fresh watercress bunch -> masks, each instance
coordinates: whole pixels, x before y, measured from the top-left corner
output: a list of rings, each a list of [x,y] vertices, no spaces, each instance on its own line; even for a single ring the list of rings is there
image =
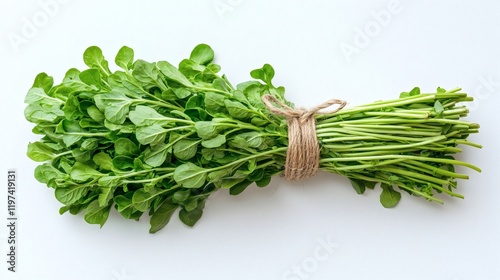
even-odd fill
[[[180,220],[191,227],[201,218],[207,197],[219,189],[228,189],[233,196],[239,194],[252,184],[262,187],[268,185],[272,176],[282,172],[288,144],[286,121],[282,117],[271,115],[261,100],[266,93],[291,106],[284,96],[284,88],[273,86],[274,69],[268,64],[251,72],[253,80],[233,86],[225,75],[218,74],[221,67],[213,62],[214,52],[208,45],[202,44],[195,47],[189,58],[182,60],[177,67],[166,61],[150,62],[134,58],[134,51],[128,47],[121,48],[115,58],[115,64],[121,69],[113,72],[99,47],[87,48],[83,56],[87,69],[81,71],[73,68],[68,71],[60,84],[54,85],[53,78],[44,73],[38,75],[26,97],[25,118],[36,125],[32,132],[41,135],[41,140],[28,144],[28,157],[42,164],[35,169],[35,179],[54,189],[56,198],[63,204],[60,213],[78,214],[83,211],[87,223],[104,225],[112,207],[127,219],[139,220],[146,212],[150,217],[150,233],[155,233],[166,225],[177,209]],[[457,186],[456,179],[466,179],[467,175],[455,172],[454,165],[463,165],[478,170],[475,166],[452,158],[451,154],[460,152],[459,144],[479,145],[466,141],[469,134],[478,132],[479,125],[460,120],[469,112],[460,102],[473,100],[458,89],[448,91],[441,89],[432,94],[423,94],[416,88],[410,92],[401,93],[400,99],[379,102],[343,110],[334,114],[317,116],[317,133],[321,148],[321,169],[348,177],[357,193],[361,194],[368,188],[373,189],[379,182],[382,190],[380,200],[384,207],[394,207],[401,198],[400,190],[435,201],[443,202],[433,194],[443,192],[460,197],[453,189]]]

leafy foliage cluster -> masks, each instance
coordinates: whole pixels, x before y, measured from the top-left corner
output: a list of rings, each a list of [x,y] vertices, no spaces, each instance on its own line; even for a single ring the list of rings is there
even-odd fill
[[[284,88],[273,86],[274,69],[268,64],[250,73],[254,80],[233,86],[224,75],[219,75],[220,66],[213,62],[215,52],[207,45],[202,44],[195,47],[189,58],[181,61],[177,68],[165,60],[154,63],[134,59],[133,49],[122,47],[114,60],[120,71],[111,71],[100,49],[94,46],[84,51],[83,60],[89,68],[83,71],[70,69],[60,84],[54,85],[53,78],[44,73],[38,75],[26,97],[25,118],[36,125],[33,132],[42,136],[41,140],[28,144],[28,157],[42,164],[35,169],[35,178],[55,190],[56,199],[64,205],[59,212],[75,214],[85,211],[84,218],[88,223],[104,225],[112,207],[125,218],[137,220],[146,212],[150,217],[150,232],[154,233],[163,228],[178,208],[181,222],[192,227],[201,217],[206,200],[212,193],[222,188],[237,196],[253,183],[260,187],[267,186],[272,176],[283,171],[288,140],[286,122],[282,117],[270,115],[261,100],[263,94],[270,94],[291,105],[284,97]],[[478,145],[466,141],[467,136],[478,131],[478,125],[458,120],[467,114],[467,109],[456,103],[471,100],[466,94],[439,89],[436,94],[421,94],[417,88],[392,101],[378,102],[317,117],[317,132],[321,147],[321,169],[348,177],[359,194],[381,182],[381,202],[386,207],[394,207],[401,198],[397,188],[428,199],[440,201],[432,195],[437,191],[459,196],[451,190],[457,185],[454,179],[468,177],[454,172],[454,165],[474,166],[453,159],[449,154],[459,152],[458,144]]]

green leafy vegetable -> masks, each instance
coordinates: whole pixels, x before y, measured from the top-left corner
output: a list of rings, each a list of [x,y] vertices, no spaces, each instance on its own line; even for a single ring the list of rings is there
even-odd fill
[[[42,135],[41,140],[28,144],[27,154],[33,160],[42,163],[35,170],[34,178],[54,189],[57,200],[63,204],[59,212],[75,214],[85,211],[84,218],[88,223],[104,225],[113,207],[126,219],[139,220],[146,212],[150,217],[150,232],[154,233],[165,227],[177,209],[179,220],[192,227],[202,216],[207,198],[218,189],[228,189],[231,195],[237,195],[254,184],[261,188],[268,185],[272,176],[283,172],[288,142],[286,119],[271,114],[261,100],[263,95],[270,94],[291,106],[284,96],[284,88],[273,86],[274,69],[268,64],[249,73],[255,79],[233,86],[224,75],[219,75],[220,67],[213,62],[214,52],[208,45],[202,44],[195,47],[188,58],[181,61],[178,67],[166,61],[154,63],[134,59],[134,50],[125,46],[120,49],[114,60],[121,70],[112,72],[101,50],[93,45],[84,52],[83,58],[88,70],[69,69],[60,85],[54,85],[53,78],[42,72],[37,76],[25,99],[27,106],[24,112],[26,119],[35,124],[32,132]],[[466,174],[457,173],[455,166],[460,165],[480,171],[475,165],[454,159],[453,155],[461,152],[459,145],[482,146],[468,141],[468,135],[479,132],[479,125],[462,120],[469,112],[462,103],[473,100],[459,89],[446,90],[439,87],[435,93],[422,93],[418,87],[400,94],[400,98],[344,109],[336,113],[316,116],[316,129],[321,148],[320,169],[347,177],[359,195],[380,185],[380,202],[385,208],[395,207],[400,200],[402,191],[440,204],[439,192],[461,198],[455,191],[458,179],[469,179]]]

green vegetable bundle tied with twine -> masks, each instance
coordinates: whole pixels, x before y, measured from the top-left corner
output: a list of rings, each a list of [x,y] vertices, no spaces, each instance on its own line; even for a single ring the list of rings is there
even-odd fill
[[[482,147],[466,140],[470,133],[478,133],[479,125],[462,120],[469,112],[461,103],[473,100],[459,89],[447,90],[438,88],[436,93],[420,93],[419,87],[401,94],[400,98],[344,109],[345,101],[332,100],[309,110],[295,108],[284,96],[284,88],[272,85],[274,70],[269,64],[250,72],[252,80],[233,86],[224,74],[219,76],[220,66],[213,63],[214,52],[208,45],[202,44],[195,47],[189,58],[181,61],[177,68],[165,60],[154,63],[134,59],[133,49],[122,47],[114,60],[120,71],[111,71],[100,49],[94,46],[87,49],[82,57],[89,68],[84,70],[70,69],[60,84],[54,85],[53,78],[44,73],[38,75],[26,97],[25,118],[35,124],[33,132],[42,136],[41,140],[29,144],[27,154],[33,161],[44,162],[35,169],[35,179],[55,190],[56,199],[63,204],[60,213],[78,214],[83,211],[87,223],[104,225],[112,207],[127,219],[138,220],[146,211],[150,218],[150,232],[154,233],[163,228],[177,209],[180,220],[191,227],[201,218],[207,197],[220,189],[228,189],[231,195],[238,195],[254,183],[260,188],[268,185],[273,175],[282,174],[290,180],[299,180],[314,175],[318,169],[346,176],[359,195],[380,183],[380,201],[384,207],[394,207],[401,198],[401,191],[432,201],[443,203],[435,194],[442,193],[461,198],[455,191],[458,179],[468,179],[468,175],[455,172],[455,166],[465,166],[480,172],[477,166],[454,159],[451,155],[462,152],[458,144]],[[324,111],[333,104],[334,111]]]

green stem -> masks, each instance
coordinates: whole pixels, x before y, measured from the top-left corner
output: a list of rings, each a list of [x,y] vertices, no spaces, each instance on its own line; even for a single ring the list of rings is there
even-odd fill
[[[179,126],[181,127],[176,127],[170,128],[165,130],[164,133],[170,132],[173,131],[188,129],[193,129],[193,127],[191,126]]]
[[[441,204],[445,203],[443,201],[437,198],[426,193],[407,186],[403,184],[400,184],[396,183],[396,185],[400,188],[411,192],[417,195],[424,197],[430,201],[434,201],[439,203]]]
[[[439,174],[440,175],[447,176],[452,178],[469,179],[469,176],[464,174],[457,173],[449,171],[433,166],[417,161],[411,160],[410,160],[405,163],[401,163],[401,165],[405,166],[411,169],[415,168],[415,166],[417,166],[422,168],[425,170],[419,169],[423,172],[433,175]]]
[[[378,160],[399,158],[403,159],[416,160],[426,162],[424,161],[443,163],[455,165],[459,165],[467,167],[472,169],[478,172],[482,172],[480,168],[469,163],[451,159],[441,158],[423,157],[419,156],[401,155],[382,155],[380,156],[366,156],[362,157],[342,158],[328,158],[320,159],[320,163],[332,162],[365,161]]]
[[[414,113],[409,113],[391,112],[364,112],[365,115],[370,116],[391,116],[405,118],[416,119],[414,118],[421,119],[425,119],[429,118],[430,114],[428,113],[418,113],[420,114]]]
[[[423,197],[431,201],[434,201],[443,204],[443,201],[426,193],[420,191],[413,188],[407,186],[401,183],[396,183],[396,184],[399,188],[404,189],[415,194]],[[358,175],[354,176],[350,176],[349,178],[359,179],[367,181],[379,183],[383,183],[389,185],[393,185],[393,183],[389,181],[382,178],[374,178],[362,175]]]
[[[179,123],[183,123],[193,125],[196,123],[190,120],[182,119],[181,119],[165,117],[161,117],[163,118],[148,118],[148,120],[156,120],[163,121],[161,120],[172,122]]]
[[[55,155],[52,159],[53,160],[54,160],[65,155],[72,154],[72,152],[70,149],[69,151],[63,152]]]
[[[342,167],[335,167],[336,170],[342,171],[351,170],[355,170],[359,169],[361,170],[368,169],[374,167],[380,166],[393,164],[405,161],[405,159],[393,159],[395,160],[390,160],[382,161],[378,163],[374,164],[366,164],[354,165],[350,165]]]
[[[63,134],[70,135],[78,136],[93,137],[104,137],[108,135],[108,133],[93,133],[75,132],[66,132]]]
[[[124,180],[123,183],[147,183],[158,180],[159,181],[164,179],[173,177],[173,172],[169,173],[168,173],[161,176],[150,179],[136,180]]]
[[[197,90],[197,91],[208,92],[214,92],[223,94],[227,96],[232,96],[231,94],[225,91],[220,90],[212,88],[207,88],[194,86],[190,88]]]
[[[404,149],[417,147],[422,146],[436,142],[446,139],[446,136],[438,136],[427,140],[410,144],[396,145],[388,145],[383,143],[379,143],[382,145],[375,146],[377,150],[391,150]],[[361,148],[357,148],[352,146],[352,145],[344,148],[344,149],[348,149],[351,151],[370,151],[374,149],[372,146],[366,147],[366,144],[362,143],[358,144],[356,144],[362,146]],[[339,147],[335,145],[325,145],[324,147],[334,150]]]
[[[429,176],[422,174],[417,173],[396,168],[384,168],[383,170],[394,174],[398,174],[427,181],[432,182],[439,184],[446,185],[450,183],[446,180],[444,180]]]
[[[175,110],[183,110],[182,108],[178,107],[166,102],[162,102],[146,99],[136,99],[132,100],[133,103],[137,103],[150,104],[158,106]]]
[[[288,148],[286,147],[283,147],[279,148],[264,152],[256,154],[243,158],[239,159],[235,161],[222,166],[217,167],[209,169],[208,169],[204,172],[211,172],[220,170],[239,164],[243,163],[255,158],[268,156],[270,155],[277,154],[281,152],[285,152]]]

